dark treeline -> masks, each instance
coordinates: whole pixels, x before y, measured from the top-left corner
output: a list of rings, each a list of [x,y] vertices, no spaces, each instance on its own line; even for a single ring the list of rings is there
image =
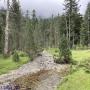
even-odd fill
[[[0,52],[6,54],[13,52],[15,50],[21,50],[33,55],[34,53],[38,52],[39,49],[44,48],[49,48],[47,47],[55,48],[60,47],[60,44],[63,45],[64,47],[64,44],[61,44],[62,43],[64,43],[63,39],[67,43],[65,43],[65,47],[72,48],[77,48],[75,47],[80,46],[85,47],[83,46],[89,47],[90,45],[90,3],[88,3],[87,9],[84,16],[79,13],[79,8],[77,0],[65,0],[65,6],[64,11],[66,12],[61,15],[54,16],[52,13],[52,16],[49,18],[37,18],[37,15],[35,10],[34,9],[30,14],[28,9],[24,15],[23,15],[18,1],[14,0],[12,0],[12,2],[11,6],[8,5],[9,1],[7,0],[7,10],[1,9],[0,10]],[[31,16],[33,17],[30,17]]]

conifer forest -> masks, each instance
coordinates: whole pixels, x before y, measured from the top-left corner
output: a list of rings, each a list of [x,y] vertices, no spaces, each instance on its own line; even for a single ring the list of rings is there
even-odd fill
[[[30,1],[26,0],[0,0],[0,90],[90,90],[90,0],[45,0],[36,0]],[[57,6],[54,6],[55,2],[56,2],[62,6],[58,7],[63,10],[58,10]],[[54,8],[58,13],[54,12],[53,9]],[[41,9],[42,11],[41,13],[37,10]],[[45,8],[49,8],[46,11]],[[29,8],[27,8],[28,6],[29,4]],[[51,12],[49,10],[50,8]],[[25,4],[23,3],[26,2]],[[32,8],[33,5],[33,10]],[[49,11],[49,16],[48,14]]]

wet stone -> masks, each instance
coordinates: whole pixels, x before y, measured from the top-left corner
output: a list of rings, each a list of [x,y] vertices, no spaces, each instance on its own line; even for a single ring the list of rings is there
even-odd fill
[[[0,90],[20,90],[20,86],[16,85],[15,86],[9,83],[10,84],[6,84],[6,83],[2,85],[0,85]]]

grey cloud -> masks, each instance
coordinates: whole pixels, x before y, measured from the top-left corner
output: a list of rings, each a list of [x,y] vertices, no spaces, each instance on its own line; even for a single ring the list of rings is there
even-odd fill
[[[24,11],[29,10],[30,12],[31,13],[34,8],[36,11],[38,16],[49,17],[53,14],[56,15],[59,13],[60,14],[62,14],[64,8],[63,3],[64,5],[64,0],[20,0],[22,10]],[[80,9],[80,13],[84,14],[86,9],[87,3],[90,2],[90,0],[80,0],[79,6],[80,5],[81,5]],[[3,6],[5,7],[6,3],[3,4],[3,0],[1,0],[0,3],[0,7]]]
[[[57,15],[58,13],[62,13],[63,11],[62,10],[63,6],[62,5],[59,1],[53,0],[32,0],[28,1],[26,0],[22,0],[21,3],[23,9],[25,10],[29,9],[28,10],[32,11],[34,8],[36,10],[38,15],[41,16],[48,17],[52,15],[52,14]]]

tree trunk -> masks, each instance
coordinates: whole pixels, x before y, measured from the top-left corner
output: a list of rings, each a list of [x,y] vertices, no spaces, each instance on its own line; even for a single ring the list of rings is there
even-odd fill
[[[88,48],[90,45],[90,14],[88,10]]]
[[[9,0],[7,0],[7,7],[6,18],[6,22],[5,35],[5,43],[4,50],[4,54],[7,55],[9,51]]]
[[[68,28],[67,19],[65,15],[66,27],[67,36],[66,34],[67,37],[67,41],[69,41],[69,35]]]
[[[73,49],[75,45],[74,41],[75,43],[75,33],[73,31]]]
[[[70,44],[71,32],[71,18],[69,14],[69,47],[70,49]]]

